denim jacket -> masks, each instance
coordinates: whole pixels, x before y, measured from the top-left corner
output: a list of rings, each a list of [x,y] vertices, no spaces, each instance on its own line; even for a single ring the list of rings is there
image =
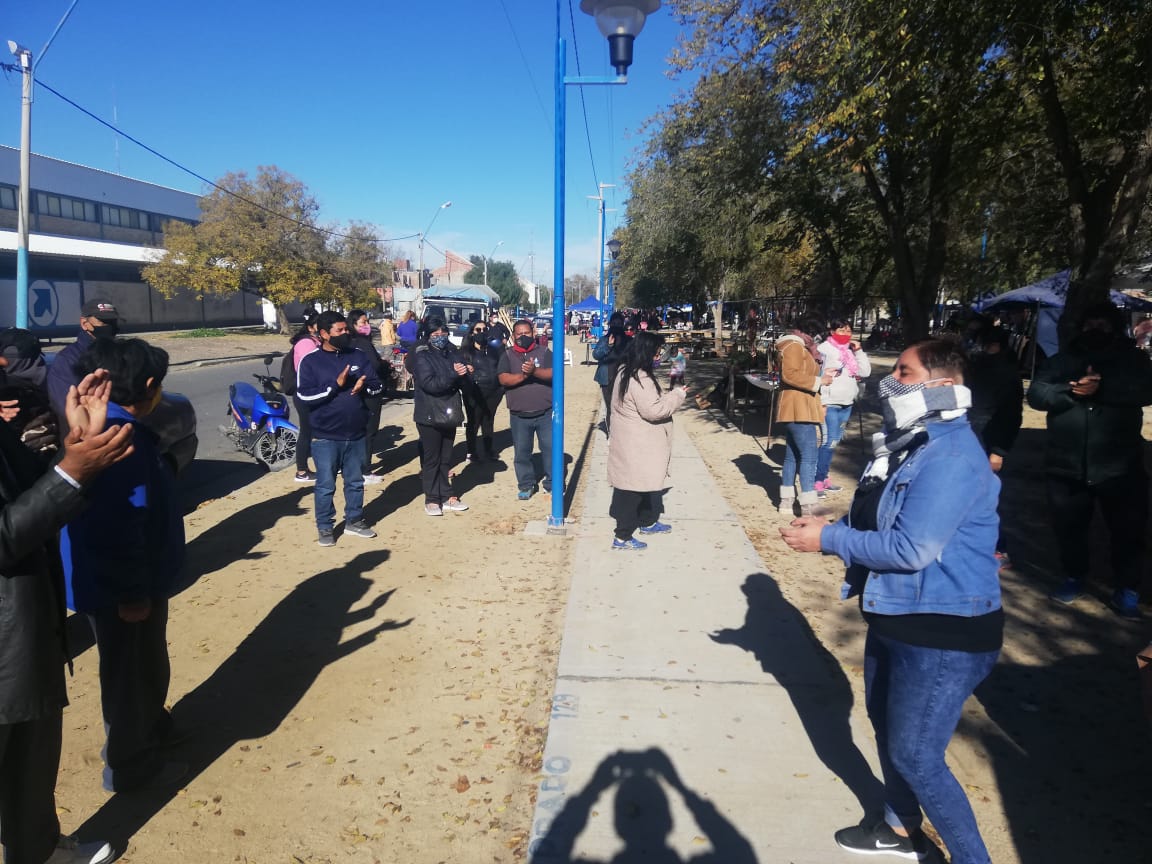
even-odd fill
[[[966,418],[927,423],[929,441],[902,464],[889,479],[879,505],[876,531],[853,530],[848,516],[822,530],[821,551],[839,556],[848,567],[842,592],[843,600],[863,593],[863,611],[887,615],[926,613],[974,617],[1001,608],[998,564],[994,556],[999,524],[996,510],[1000,484]]]

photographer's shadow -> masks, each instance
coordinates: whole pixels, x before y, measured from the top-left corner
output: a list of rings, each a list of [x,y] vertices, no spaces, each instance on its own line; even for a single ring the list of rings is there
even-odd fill
[[[613,864],[758,864],[751,845],[714,805],[685,786],[667,755],[657,747],[643,752],[620,751],[605,758],[597,768],[591,781],[577,794],[569,798],[550,826],[546,835],[534,844],[530,851],[531,864],[606,864],[610,862],[574,856],[576,841],[585,829],[592,810],[603,793],[616,786],[613,814],[614,828],[625,846],[610,859]],[[711,850],[686,859],[667,844],[674,826],[670,803],[659,778],[679,796],[693,817],[701,834],[711,846]]]
[[[883,787],[854,741],[850,721],[854,698],[850,682],[837,661],[816,637],[803,614],[784,598],[775,580],[765,572],[749,575],[742,587],[748,601],[748,609],[743,628],[719,630],[710,637],[718,643],[734,645],[752,653],[762,666],[786,691],[816,754],[823,764],[850,789],[868,816],[879,815],[883,808]]]

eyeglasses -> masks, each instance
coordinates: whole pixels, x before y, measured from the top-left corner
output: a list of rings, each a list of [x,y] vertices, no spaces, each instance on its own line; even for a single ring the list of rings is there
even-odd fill
[[[486,329],[476,329],[472,331],[474,335],[475,334],[482,335],[486,333]]]

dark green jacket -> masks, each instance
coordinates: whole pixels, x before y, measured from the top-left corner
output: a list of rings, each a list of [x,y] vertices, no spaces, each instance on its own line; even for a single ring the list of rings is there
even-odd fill
[[[1046,470],[1053,475],[1094,484],[1143,471],[1142,407],[1152,404],[1152,364],[1146,354],[1123,341],[1105,350],[1093,352],[1071,349],[1051,357],[1032,382],[1027,395],[1029,405],[1047,413]],[[1085,375],[1090,368],[1101,376],[1099,388],[1092,397],[1075,397],[1071,391],[1071,383]]]

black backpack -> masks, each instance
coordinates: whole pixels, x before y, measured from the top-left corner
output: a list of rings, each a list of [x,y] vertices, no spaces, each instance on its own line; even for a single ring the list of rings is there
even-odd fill
[[[289,350],[283,357],[280,372],[281,391],[288,396],[294,396],[297,392],[297,374],[294,362],[294,350]]]

